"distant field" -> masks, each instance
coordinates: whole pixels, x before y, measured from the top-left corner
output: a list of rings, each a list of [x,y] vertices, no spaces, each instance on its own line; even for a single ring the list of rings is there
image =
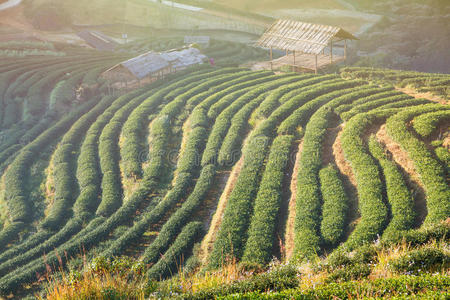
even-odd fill
[[[275,0],[215,0],[213,1],[236,9],[255,11],[277,9],[291,9],[304,8],[339,9],[346,9],[346,6],[341,3],[341,1],[331,0],[320,0],[316,1],[312,0],[281,0],[283,1]]]

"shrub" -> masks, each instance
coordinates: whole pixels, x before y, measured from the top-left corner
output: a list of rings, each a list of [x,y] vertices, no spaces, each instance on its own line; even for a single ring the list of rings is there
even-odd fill
[[[162,279],[177,273],[180,267],[183,265],[184,259],[183,255],[187,253],[191,248],[198,237],[202,229],[202,222],[192,222],[184,226],[182,230],[174,242],[170,247],[164,254],[161,259],[148,270],[147,273],[148,278],[153,279]]]
[[[225,210],[222,223],[219,230],[210,256],[209,263],[210,267],[216,267],[222,265],[226,256],[232,256],[238,258],[242,256],[247,238],[247,230],[250,224],[250,218],[253,212],[253,202],[257,192],[263,169],[263,165],[269,145],[269,139],[264,136],[258,136],[250,140],[244,151],[244,163],[234,188],[229,197],[227,206]]]
[[[102,199],[95,214],[103,216],[108,216],[110,215],[121,206],[123,193],[119,164],[120,156],[120,152],[118,144],[120,134],[123,124],[133,110],[153,92],[151,91],[140,94],[142,91],[135,97],[128,100],[130,101],[117,111],[110,121],[104,128],[99,140],[99,152],[100,164],[103,175],[101,186],[102,190]]]
[[[348,120],[357,114],[367,112],[376,108],[380,106],[392,103],[400,102],[404,100],[408,100],[411,99],[411,96],[405,94],[401,94],[403,95],[399,95],[390,97],[384,97],[380,99],[374,100],[361,104],[357,105],[355,104],[352,109],[341,114],[341,118],[347,121]]]
[[[447,269],[450,265],[450,256],[446,253],[439,249],[431,247],[426,247],[419,249],[413,250],[404,255],[389,262],[390,269],[396,272],[402,273],[419,275],[424,272],[438,271],[442,269]]]
[[[334,245],[338,243],[344,232],[344,228],[346,219],[346,215],[348,208],[348,204],[349,200],[342,183],[338,171],[331,165],[322,169],[319,174],[320,180],[321,192],[323,200],[322,216],[322,220],[320,229],[322,237],[326,243]]]
[[[362,244],[372,241],[382,232],[387,221],[387,208],[383,200],[381,175],[373,159],[365,148],[364,142],[361,136],[365,130],[377,121],[385,119],[393,111],[388,111],[383,113],[375,114],[365,113],[357,115],[348,122],[342,134],[342,145],[346,159],[349,161],[355,174],[357,184],[359,203],[359,207],[361,214],[361,219],[357,226],[348,239],[345,244],[350,249],[354,249]]]
[[[276,222],[280,207],[282,190],[282,184],[286,167],[288,163],[290,151],[293,139],[293,136],[280,136],[275,139],[271,148],[268,160],[259,188],[255,201],[253,214],[248,232],[248,236],[242,260],[248,262],[253,262],[263,265],[268,263],[272,258],[272,251],[275,239],[275,230]]]
[[[82,138],[89,127],[95,120],[113,101],[113,97],[105,97],[89,112],[80,118],[65,135],[55,152],[53,156],[54,183],[55,187],[55,197],[48,213],[41,226],[45,228],[57,229],[63,221],[69,217],[69,210],[72,206],[76,198],[75,176],[74,172],[75,164],[75,154],[78,146],[81,142]]]
[[[406,185],[402,175],[396,165],[388,159],[383,149],[374,136],[371,136],[369,140],[369,150],[375,159],[377,159],[381,167],[384,176],[386,187],[387,197],[391,210],[392,218],[383,234],[383,237],[391,235],[397,232],[410,229],[413,225],[415,216],[413,199],[409,190]]]
[[[155,263],[169,246],[170,242],[174,239],[181,230],[183,226],[186,222],[201,204],[207,192],[211,186],[215,173],[215,167],[212,165],[208,165],[203,168],[199,178],[197,181],[193,191],[188,198],[178,210],[174,213],[171,216],[161,229],[158,236],[146,250],[142,256],[142,260],[146,263]]]
[[[425,138],[429,137],[437,128],[441,124],[448,124],[450,121],[450,110],[445,110],[423,114],[413,119],[413,127],[416,132],[421,136]]]
[[[413,162],[424,186],[427,198],[427,204],[428,214],[425,221],[425,224],[435,223],[446,219],[450,214],[450,190],[445,179],[445,170],[433,156],[424,143],[415,138],[413,134],[408,129],[406,123],[415,116],[425,113],[438,111],[446,108],[439,105],[431,104],[409,108],[388,119],[386,126],[389,135],[406,151]]]

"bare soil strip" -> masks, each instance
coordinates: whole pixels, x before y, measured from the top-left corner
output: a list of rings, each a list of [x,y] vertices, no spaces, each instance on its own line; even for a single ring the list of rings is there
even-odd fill
[[[236,164],[229,175],[224,174],[223,180],[228,180],[219,200],[219,201],[207,233],[201,244],[199,258],[203,265],[207,265],[207,259],[211,251],[217,235],[219,229],[222,222],[224,213],[228,202],[229,197],[236,183],[242,168],[244,160],[244,158],[242,155],[240,159]]]
[[[282,261],[285,261],[286,257],[285,245],[286,243],[285,238],[286,238],[285,234],[289,213],[289,209],[290,203],[293,193],[291,189],[293,175],[294,169],[296,165],[296,158],[298,154],[300,141],[301,140],[293,142],[289,156],[288,165],[287,165],[282,183],[282,190],[280,207],[277,218],[276,228],[273,251],[274,255]]]
[[[417,92],[415,89],[409,88],[405,88],[395,87],[395,89],[411,96],[415,98],[424,98],[433,102],[436,102],[442,104],[447,104],[450,102],[448,101],[447,101],[441,97],[434,95],[430,92],[424,93]]]
[[[326,132],[324,141],[322,149],[322,160],[323,166],[326,166],[330,164],[336,164],[336,160],[333,151],[333,145],[335,142],[339,133],[341,130],[341,126],[339,125],[340,121],[340,118],[336,115],[334,115],[332,119],[329,123],[330,128],[327,128],[327,132]]]
[[[292,257],[294,249],[295,228],[296,208],[296,199],[297,183],[297,179],[299,168],[299,164],[301,157],[303,146],[303,141],[301,141],[298,146],[298,151],[295,158],[295,161],[291,178],[290,189],[290,194],[291,194],[288,206],[288,215],[284,240],[285,245],[282,251],[282,255],[287,261]]]
[[[333,154],[335,162],[341,174],[341,178],[345,189],[349,198],[349,209],[347,218],[348,220],[348,225],[344,235],[344,239],[348,238],[348,237],[355,227],[359,221],[360,217],[358,206],[358,197],[356,180],[351,166],[345,158],[341,143],[341,137],[344,127],[344,123],[338,127],[339,131],[335,140],[332,146]]]
[[[426,198],[424,189],[414,165],[414,162],[409,158],[408,153],[403,150],[400,145],[390,138],[386,131],[386,126],[382,125],[376,134],[377,140],[389,151],[388,153],[400,168],[404,175],[408,187],[412,192],[415,206],[415,210],[417,213],[415,222],[417,227],[422,224],[427,214]]]

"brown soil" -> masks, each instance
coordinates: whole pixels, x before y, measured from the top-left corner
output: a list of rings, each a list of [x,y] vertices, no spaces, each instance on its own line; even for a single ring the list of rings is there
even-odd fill
[[[328,165],[329,164],[336,164],[336,160],[334,155],[333,152],[333,144],[334,144],[341,129],[341,126],[339,126],[340,118],[336,115],[334,115],[332,121],[331,119],[329,123],[331,127],[332,128],[327,128],[327,132],[326,132],[324,141],[322,149],[322,161],[324,166]]]
[[[341,143],[341,139],[342,131],[344,127],[344,125],[340,125],[342,126],[339,126],[339,131],[335,140],[332,147],[333,151],[333,155],[337,166],[342,174],[346,176],[355,189],[357,185],[355,177],[352,168],[350,164],[345,158]]]
[[[207,259],[209,255],[212,250],[218,231],[220,227],[227,204],[228,200],[233,189],[236,183],[242,168],[244,160],[242,155],[240,159],[236,164],[231,172],[232,173],[228,173],[224,172],[221,184],[226,181],[226,185],[221,195],[210,224],[208,231],[201,244],[199,258],[203,265],[207,265]]]
[[[292,257],[294,249],[295,231],[296,205],[297,178],[299,169],[299,164],[303,147],[303,140],[299,144],[297,153],[295,159],[294,167],[292,173],[290,185],[290,193],[291,195],[288,206],[288,216],[286,224],[286,228],[284,240],[285,245],[282,251],[282,255],[287,261]]]
[[[356,226],[360,219],[360,216],[358,208],[358,200],[357,185],[354,173],[350,164],[345,158],[341,143],[341,137],[344,127],[344,123],[338,127],[339,131],[335,140],[332,146],[333,154],[335,162],[341,174],[341,178],[345,189],[349,198],[349,209],[347,217],[349,221],[350,221],[346,230],[344,238],[347,238]]]
[[[397,90],[409,95],[415,98],[424,98],[429,100],[435,102],[442,104],[447,104],[450,102],[440,97],[435,95],[430,92],[424,93],[417,92],[415,89],[409,88],[408,87],[406,88],[395,87],[396,89]]]
[[[415,168],[413,161],[409,157],[407,153],[401,147],[401,146],[390,138],[386,131],[386,126],[382,125],[379,130],[376,134],[377,139],[389,152],[393,159],[397,164],[400,168],[404,175],[406,179],[406,183],[410,190],[412,190],[414,201],[415,206],[415,210],[418,214],[416,217],[416,225],[418,226],[422,224],[427,214],[426,200],[425,191],[419,176]]]
[[[449,150],[450,150],[450,134],[447,134],[445,138],[444,137],[443,146],[444,147]]]
[[[292,182],[294,169],[296,165],[296,159],[299,149],[300,141],[295,141],[292,146],[290,152],[288,163],[286,167],[284,177],[282,181],[282,187],[280,208],[278,214],[276,225],[276,240],[274,240],[274,246],[273,251],[274,255],[282,261],[286,261],[285,241],[286,235],[285,237],[286,225],[288,220],[289,212],[289,208],[291,200],[293,193],[291,189]]]
[[[45,200],[47,205],[46,210],[46,216],[48,211],[53,204],[55,195],[55,187],[53,173],[54,172],[53,157],[51,159],[48,167],[45,171],[46,175],[45,186]]]

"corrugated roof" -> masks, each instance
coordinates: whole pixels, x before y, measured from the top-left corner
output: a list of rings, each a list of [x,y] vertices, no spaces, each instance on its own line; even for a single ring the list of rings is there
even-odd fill
[[[320,54],[322,51],[329,43],[332,38],[336,37],[344,39],[357,39],[356,37],[341,28],[327,25],[313,24],[290,20],[278,20],[267,30],[259,40],[257,44],[262,47],[294,51],[311,54]]]
[[[149,52],[121,63],[124,67],[128,69],[133,75],[140,79],[142,79],[146,77],[150,74],[157,72],[169,66],[169,62],[167,61],[157,53]]]
[[[180,50],[173,50],[161,53],[151,52],[146,53],[123,62],[109,69],[105,73],[113,70],[121,66],[125,68],[137,78],[142,79],[150,75],[170,66],[175,69],[180,69],[197,64],[201,64],[207,57],[201,53],[197,48],[187,48]]]
[[[199,49],[193,48],[188,48],[181,50],[174,50],[166,52],[160,54],[165,60],[170,62],[174,68],[180,68],[187,67],[193,65],[202,63],[207,57],[201,53]]]

